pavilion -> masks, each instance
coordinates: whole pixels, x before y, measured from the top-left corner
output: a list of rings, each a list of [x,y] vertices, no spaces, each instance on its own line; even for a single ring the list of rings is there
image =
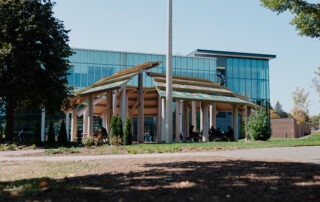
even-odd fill
[[[83,136],[88,137],[93,137],[93,116],[100,116],[107,131],[109,134],[111,117],[118,114],[121,118],[124,126],[128,116],[133,124],[133,117],[137,117],[137,142],[144,142],[144,117],[149,116],[155,116],[157,121],[157,142],[165,142],[166,137],[165,130],[165,74],[148,71],[160,64],[160,62],[148,62],[143,64],[122,70],[91,85],[78,91],[69,99],[70,107],[65,110],[68,117],[71,113],[71,127],[70,138],[73,142],[77,137],[77,127],[78,117],[83,116]],[[229,111],[233,113],[232,126],[234,134],[234,140],[238,140],[239,132],[238,126],[239,120],[239,114],[244,114],[247,118],[252,110],[260,107],[248,101],[245,97],[233,92],[229,89],[216,83],[203,79],[179,76],[173,76],[173,90],[172,94],[176,109],[175,118],[176,130],[172,133],[177,137],[174,139],[179,140],[180,133],[185,137],[189,137],[189,120],[191,120],[192,125],[196,126],[196,110],[200,110],[200,127],[203,132],[202,139],[205,142],[209,140],[208,135],[209,128],[212,126],[216,128],[216,113],[219,111]],[[143,87],[143,76],[151,77],[155,87]],[[128,83],[138,76],[138,86],[128,85]],[[70,128],[68,118],[66,122],[68,128]]]

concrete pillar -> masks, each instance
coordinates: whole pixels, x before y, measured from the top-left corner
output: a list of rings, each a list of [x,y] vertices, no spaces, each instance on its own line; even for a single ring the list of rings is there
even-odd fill
[[[88,129],[87,133],[88,137],[93,137],[93,99],[92,95],[89,96],[88,111]]]
[[[162,118],[162,111],[161,113],[162,107],[161,97],[159,95],[158,99],[157,116],[157,129],[156,140],[157,142],[161,142],[161,135],[162,121],[161,116]]]
[[[120,114],[122,121],[123,126],[123,130],[125,129],[125,125],[127,117],[128,111],[128,106],[126,88],[125,84],[122,88],[120,100]]]
[[[70,129],[69,131],[70,127],[70,113],[66,113],[65,116],[65,123],[67,136],[67,140],[70,141],[72,139],[70,135]]]
[[[251,109],[247,106],[246,105],[244,110],[245,115],[244,113],[245,123],[245,127],[246,127],[248,123],[248,119],[250,115]],[[245,131],[245,141],[247,141],[251,138],[250,137],[246,130]]]
[[[117,91],[115,90],[113,91],[112,104],[112,112],[113,116],[116,116],[117,114]]]
[[[182,118],[183,122],[182,126],[183,134],[184,138],[189,136],[189,114],[188,101],[184,100],[183,103],[183,109]]]
[[[200,126],[199,130],[200,132],[203,131],[203,120],[204,122],[203,117],[203,111],[202,107],[203,107],[202,103],[200,103]]]
[[[214,128],[216,128],[216,103],[214,103],[210,105],[210,129],[213,125]]]
[[[233,108],[232,113],[233,118],[232,119],[233,124],[231,125],[233,125],[234,139],[236,141],[238,140],[239,132],[238,125],[239,127],[238,122],[239,124],[238,111],[238,106],[236,105],[232,105]]]
[[[195,130],[197,126],[196,121],[196,102],[194,101],[192,101],[192,116],[191,114],[192,118],[192,124],[194,127]]]
[[[46,114],[44,106],[42,109],[41,118],[41,142],[44,142],[45,140],[45,116]]]
[[[110,128],[111,118],[113,114],[113,105],[112,107],[113,103],[113,93],[112,91],[108,91],[107,96],[106,117],[106,129],[108,134],[110,134]]]
[[[161,98],[161,141],[164,142],[166,141],[166,120],[165,122],[166,118],[166,112],[165,114],[166,110],[165,111],[166,107],[165,104],[166,106],[165,98]]]
[[[175,131],[175,142],[179,142],[179,138],[180,126],[181,128],[180,123],[180,101],[178,100],[176,101],[175,114],[175,124],[176,122],[175,126],[176,124]]]
[[[209,114],[209,104],[205,103],[201,103],[201,109],[202,113],[201,114],[202,120],[203,124],[202,122],[203,129],[202,138],[203,142],[208,142],[209,140],[208,134],[209,128],[209,122],[208,118]]]
[[[144,103],[143,86],[143,75],[141,71],[138,76],[138,100],[139,104],[138,105],[138,123],[137,138],[139,142],[143,142],[144,140]]]
[[[83,114],[83,128],[82,132],[84,135],[84,137],[86,137],[88,133],[88,109],[86,109]]]
[[[77,139],[77,109],[75,109],[77,108],[73,109],[72,113],[71,122],[71,141],[76,141]]]

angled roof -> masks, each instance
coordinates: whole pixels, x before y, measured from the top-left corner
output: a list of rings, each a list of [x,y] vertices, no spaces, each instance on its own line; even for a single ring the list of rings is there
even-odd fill
[[[235,52],[224,51],[212,50],[198,49],[191,53],[197,55],[202,56],[216,56],[233,57],[251,58],[261,59],[265,59],[270,60],[276,58],[276,55],[266,54],[251,53]]]
[[[91,85],[83,89],[79,90],[76,94],[77,95],[85,95],[93,93],[96,93],[107,90],[112,89],[120,88],[122,86],[121,85],[125,84],[130,80],[141,72],[152,68],[157,66],[161,63],[159,62],[147,62],[140,65],[134,66],[134,67],[122,70],[108,77],[106,77]]]
[[[237,104],[244,104],[254,108],[258,108],[259,106],[247,101],[245,97],[240,95],[233,92],[229,89],[216,83],[203,79],[197,79],[189,77],[177,76],[173,76],[172,85],[173,90],[172,95],[174,99],[193,100],[204,101],[210,101],[222,103]],[[166,88],[165,83],[165,74],[149,72],[146,74],[151,77],[155,85],[158,92],[161,97],[165,97],[166,96],[165,92]]]

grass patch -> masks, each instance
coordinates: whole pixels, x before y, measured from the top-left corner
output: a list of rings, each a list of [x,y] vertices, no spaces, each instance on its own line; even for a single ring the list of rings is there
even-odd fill
[[[311,135],[307,137],[297,139],[287,138],[272,138],[267,141],[253,141],[245,142],[244,140],[240,140],[236,142],[222,142],[188,143],[184,143],[162,144],[142,144],[123,146],[126,152],[130,154],[155,153],[172,153],[184,151],[187,152],[197,151],[220,150],[230,150],[244,148],[255,148],[278,147],[285,147],[308,146],[320,146],[320,134],[314,134],[316,135]]]
[[[72,147],[70,148],[60,147],[57,149],[52,149],[46,150],[46,152],[48,155],[63,154],[71,154],[80,153],[80,150],[77,148]]]

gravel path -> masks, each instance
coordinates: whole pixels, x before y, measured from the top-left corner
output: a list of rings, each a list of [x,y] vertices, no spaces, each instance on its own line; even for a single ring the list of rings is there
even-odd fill
[[[169,153],[141,154],[112,155],[100,155],[82,156],[78,155],[70,156],[21,156],[24,155],[31,154],[45,151],[43,150],[30,150],[12,151],[0,152],[0,161],[85,161],[89,160],[110,159],[123,159],[130,158],[128,159],[145,158],[162,158],[175,157],[192,156],[196,157],[207,156],[214,156],[234,158],[241,159],[254,159],[274,161],[285,161],[300,162],[320,164],[320,146],[314,146],[310,147],[288,147],[270,148],[248,149],[244,149],[228,151],[201,152],[183,153]]]

